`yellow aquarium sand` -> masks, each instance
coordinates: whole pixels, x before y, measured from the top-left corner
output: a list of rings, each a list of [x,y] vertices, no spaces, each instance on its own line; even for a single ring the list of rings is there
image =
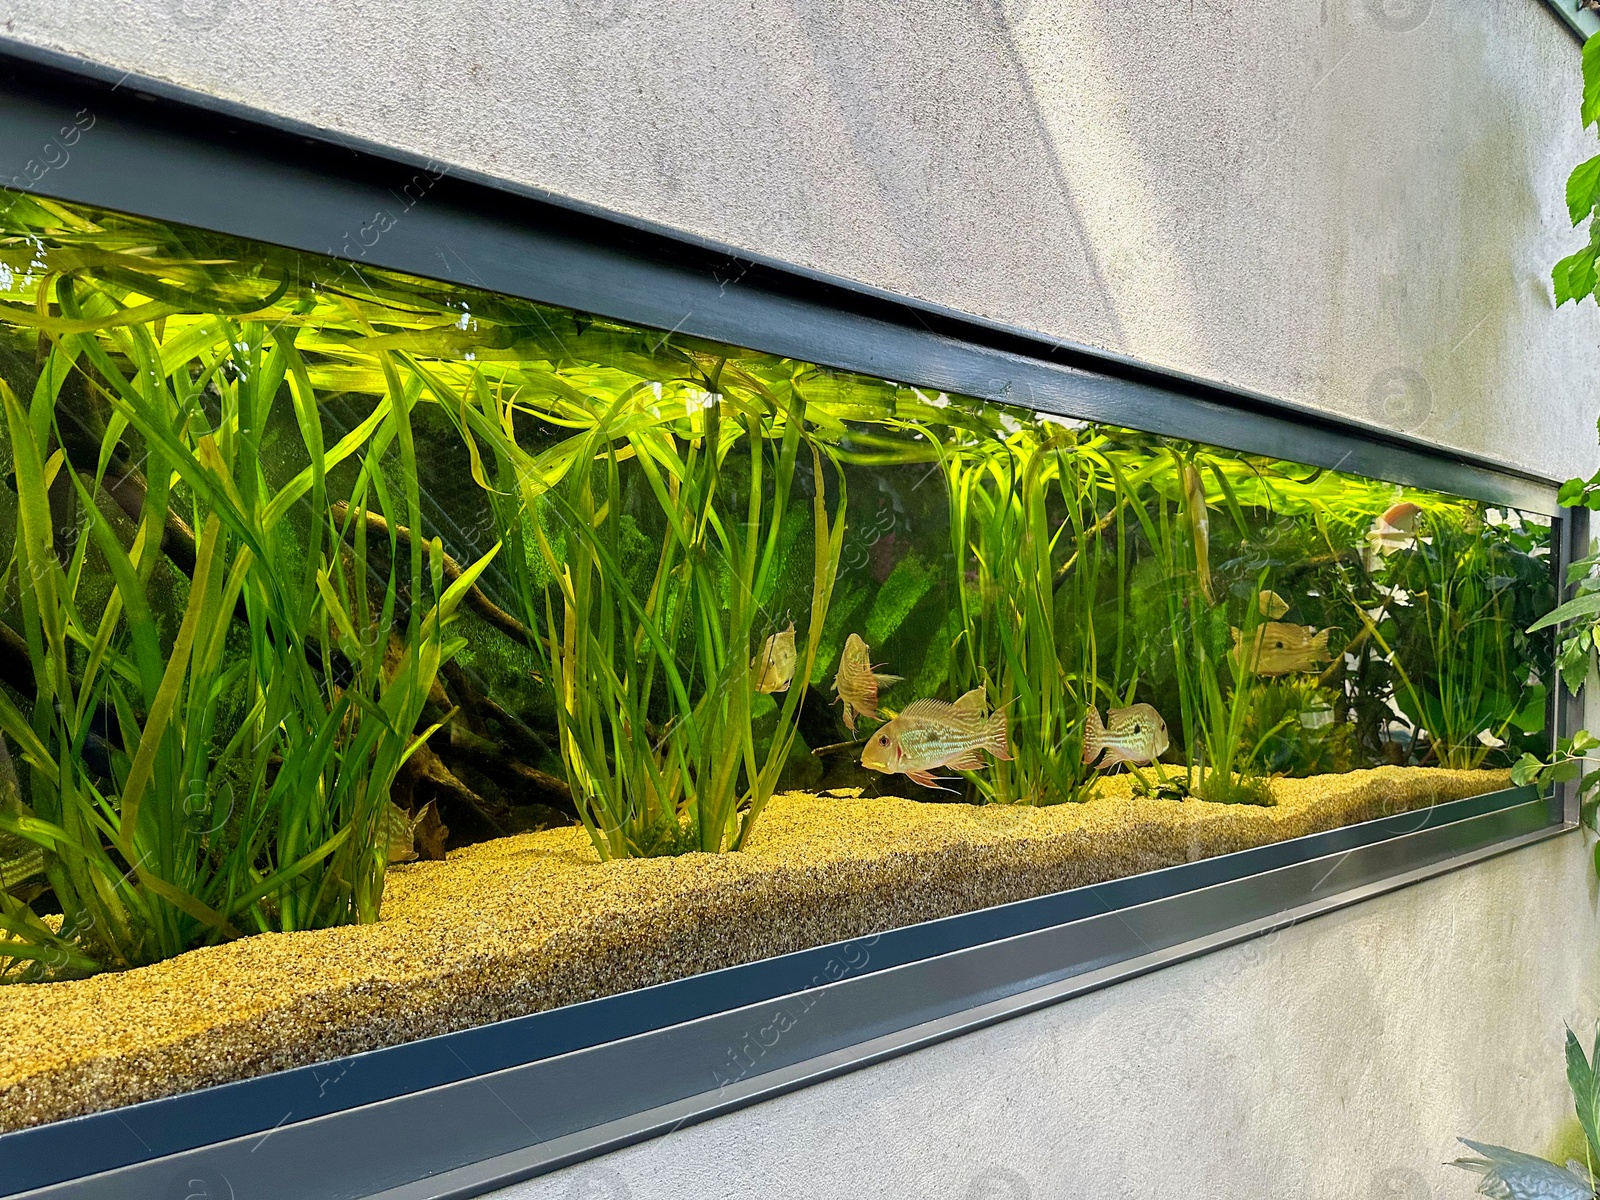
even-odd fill
[[[0,1132],[417,1039],[835,941],[1312,833],[1506,787],[1508,772],[1386,767],[1306,780],[1274,780],[1275,808],[1134,798],[1125,776],[1112,777],[1089,803],[1033,809],[795,793],[773,798],[744,853],[599,863],[580,827],[517,835],[456,850],[446,860],[392,867],[378,924],[252,937],[135,970],[70,982],[0,987]]]

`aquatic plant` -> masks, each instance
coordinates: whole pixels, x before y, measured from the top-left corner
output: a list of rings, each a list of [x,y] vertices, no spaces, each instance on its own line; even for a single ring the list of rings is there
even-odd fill
[[[1242,509],[1222,469],[1207,458],[1173,448],[1148,460],[1133,475],[1117,468],[1118,489],[1134,498],[1132,505],[1162,574],[1161,592],[1184,743],[1185,762],[1196,794],[1212,802],[1268,803],[1264,783],[1253,771],[1258,749],[1273,730],[1259,731],[1253,745],[1245,738],[1254,709],[1255,673],[1248,656],[1230,652],[1233,628],[1240,628],[1246,644],[1252,644],[1262,618],[1255,598],[1270,582],[1265,571],[1255,577],[1235,626],[1229,610],[1230,593],[1214,584],[1209,558],[1208,479],[1244,534],[1246,530]]]
[[[725,362],[683,357],[675,384],[699,391],[682,416],[662,417],[656,389],[643,383],[583,409],[587,428],[534,458],[507,435],[518,400],[507,399],[496,413],[486,388],[478,389],[479,413],[464,430],[492,446],[502,487],[515,488],[521,507],[500,506],[507,538],[536,547],[537,560],[517,572],[516,583],[529,627],[542,630],[540,646],[556,697],[562,756],[586,828],[601,859],[698,850],[713,852],[741,849],[778,781],[796,736],[796,717],[811,678],[841,551],[845,497],[842,474],[833,473],[838,516],[830,518],[823,450],[807,436],[805,391],[793,381],[773,389]],[[763,677],[762,649],[778,639],[780,554],[788,540],[803,448],[810,460],[812,563],[803,644],[780,687]],[[620,541],[625,512],[640,491],[655,502],[650,526],[660,532],[653,572],[638,580],[627,570]],[[775,727],[759,751],[753,730],[761,708],[777,708]]]
[[[1012,759],[966,775],[986,801],[1048,803],[1080,799],[1091,774],[1082,764],[1084,714],[1098,699],[1094,614],[1104,550],[1100,517],[1092,505],[1105,467],[1060,423],[1037,421],[1002,439],[993,436],[941,448],[941,463],[950,500],[950,534],[958,603],[949,688],[953,697],[982,686],[992,707],[1007,714]],[[1072,588],[1074,618],[1064,631],[1057,623],[1057,588]]]
[[[27,787],[0,807],[0,834],[39,848],[59,921],[47,922],[12,893],[0,894],[1,975],[51,978],[149,962],[245,933],[377,920],[386,863],[389,782],[420,740],[413,732],[440,663],[454,651],[445,629],[493,550],[449,587],[442,586],[439,549],[412,542],[408,582],[398,576],[396,546],[375,604],[363,521],[352,531],[330,520],[328,472],[359,455],[349,508],[358,519],[372,497],[416,520],[418,487],[407,416],[414,398],[395,384],[357,434],[327,447],[294,326],[240,319],[282,299],[287,285],[231,280],[233,294],[220,294],[202,267],[103,252],[94,271],[60,269],[37,279],[37,311],[6,310],[5,319],[38,332],[45,357],[27,403],[0,380],[17,497],[16,542],[7,575],[15,580],[31,681],[26,711],[0,692],[0,728],[18,749]],[[303,467],[274,488],[263,453],[277,406],[288,405],[303,442]],[[178,627],[166,637],[157,614],[166,596],[178,597]],[[286,516],[304,504],[312,513],[291,535]],[[425,610],[424,575],[436,600]]]

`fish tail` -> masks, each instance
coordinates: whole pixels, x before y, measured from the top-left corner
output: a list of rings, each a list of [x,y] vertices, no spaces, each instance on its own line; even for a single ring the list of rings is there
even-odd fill
[[[997,713],[989,719],[985,740],[985,746],[996,759],[1003,761],[1010,761],[1012,757],[1008,743],[1006,719],[1004,713]]]
[[[1332,629],[1322,629],[1311,639],[1311,652],[1315,658],[1327,658],[1332,656],[1329,648],[1329,636]]]
[[[1096,707],[1091,707],[1088,711],[1086,718],[1083,743],[1082,762],[1087,765],[1094,762],[1100,755],[1104,747],[1105,729]]]

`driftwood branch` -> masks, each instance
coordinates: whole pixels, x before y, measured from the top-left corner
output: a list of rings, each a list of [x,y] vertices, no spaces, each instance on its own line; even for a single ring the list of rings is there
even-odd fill
[[[467,594],[466,603],[487,623],[509,637],[526,646],[533,647],[536,643],[531,633],[515,616],[495,604],[478,586],[474,585]],[[369,530],[380,537],[389,538],[391,530],[396,540],[410,546],[412,539],[411,531],[405,526],[393,525],[382,515],[366,510],[365,517]],[[453,583],[461,577],[464,569],[450,555],[442,555],[442,572],[446,582]],[[348,502],[339,501],[330,506],[333,519],[341,524],[346,522],[350,511]]]

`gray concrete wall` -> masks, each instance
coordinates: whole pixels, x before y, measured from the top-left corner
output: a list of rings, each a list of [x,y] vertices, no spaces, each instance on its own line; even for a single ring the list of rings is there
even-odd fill
[[[1552,308],[1549,266],[1582,239],[1569,230],[1561,197],[1566,171],[1595,148],[1577,122],[1577,44],[1536,0],[532,0],[0,0],[4,33],[692,231],[732,244],[981,315],[1391,425],[1557,475],[1577,470],[1593,457],[1595,313]]]
[[[1577,122],[1578,47],[1536,0],[548,0],[519,5],[477,0],[0,0],[4,34],[95,59],[996,320],[1388,424],[1559,477],[1594,466],[1600,326],[1593,309],[1553,308],[1548,268],[1577,243],[1560,200],[1566,172],[1596,148]],[[710,1200],[717,1197],[1144,1197],[1405,1198],[1467,1196],[1469,1184],[1440,1167],[1458,1133],[1539,1149],[1561,1122],[1561,1027],[1600,1015],[1595,889],[1583,845],[1571,836],[651,1143],[513,1191],[518,1200]]]

